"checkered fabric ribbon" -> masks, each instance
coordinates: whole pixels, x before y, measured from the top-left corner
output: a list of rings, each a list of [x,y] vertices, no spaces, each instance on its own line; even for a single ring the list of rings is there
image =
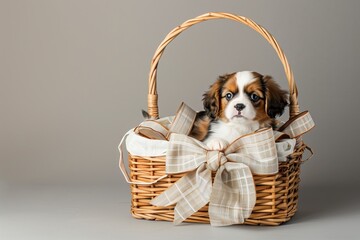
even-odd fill
[[[273,174],[278,172],[278,164],[275,143],[272,129],[263,129],[255,133],[247,135],[238,139],[230,145],[223,151],[209,151],[203,143],[185,135],[179,134],[172,134],[166,157],[166,173],[171,174],[189,172],[179,180],[175,184],[151,201],[151,204],[158,206],[168,206],[176,203],[174,221],[175,224],[179,224],[209,202],[209,213],[211,225],[216,226],[220,226],[243,223],[245,219],[249,217],[256,202],[256,195],[255,186],[252,173],[259,174]],[[212,183],[212,171],[216,171],[213,185]]]
[[[196,112],[191,108],[182,102],[176,114],[174,119],[169,119],[167,118],[155,120],[147,120],[143,122],[134,130],[136,133],[148,138],[153,139],[168,140],[172,133],[179,133],[187,135],[189,134],[196,118]]]
[[[169,140],[166,152],[166,174],[187,173],[173,185],[151,201],[154,206],[167,206],[176,204],[175,209],[174,223],[179,224],[209,202],[210,223],[215,226],[220,226],[243,223],[250,215],[256,201],[256,192],[252,174],[275,174],[278,170],[278,157],[286,158],[293,150],[282,151],[284,139],[293,141],[314,127],[314,123],[310,115],[307,111],[298,115],[287,122],[276,131],[269,129],[262,129],[254,133],[243,136],[239,138],[222,151],[211,151],[201,142],[188,136],[196,116],[196,112],[182,103],[174,119],[146,120],[133,130],[138,135],[157,141],[162,140]],[[123,162],[121,146],[125,138],[125,135],[119,145],[120,156],[119,166],[128,183],[150,185],[167,176],[163,176],[152,182],[132,182],[127,173]],[[213,185],[211,175],[212,171],[216,171]]]

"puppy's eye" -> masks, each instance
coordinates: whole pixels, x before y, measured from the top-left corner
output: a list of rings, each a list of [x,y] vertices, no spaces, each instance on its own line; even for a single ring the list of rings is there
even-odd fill
[[[227,93],[226,93],[225,97],[228,101],[232,99],[233,97],[233,93],[229,92]]]
[[[254,93],[253,92],[250,96],[250,99],[255,102],[256,102],[261,98],[259,96]]]

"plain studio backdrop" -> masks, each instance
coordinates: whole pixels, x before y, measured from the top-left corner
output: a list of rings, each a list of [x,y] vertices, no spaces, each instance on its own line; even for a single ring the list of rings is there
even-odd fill
[[[360,186],[360,161],[358,156],[360,129],[359,98],[360,78],[360,1],[266,1],[164,1],[120,1],[70,0],[66,1],[36,0],[30,1],[0,0],[0,197],[5,201],[17,189],[26,189],[29,195],[34,188],[55,189],[97,187],[116,193],[114,201],[129,201],[129,188],[117,167],[118,156],[117,145],[124,134],[142,121],[141,109],[147,109],[148,75],[153,54],[168,32],[186,20],[211,11],[229,12],[250,18],[266,28],[275,37],[285,53],[293,70],[299,93],[300,111],[309,110],[316,124],[316,128],[304,136],[304,141],[314,149],[315,155],[311,160],[302,165],[300,190],[305,192],[300,204],[310,205],[314,198],[324,196],[321,201],[329,208],[321,211],[336,209],[337,205],[344,206],[357,201],[340,200],[347,197],[355,199],[354,190]],[[251,70],[272,76],[286,89],[287,83],[281,63],[272,47],[256,32],[244,25],[227,20],[213,20],[195,25],[178,36],[166,49],[158,67],[158,88],[160,116],[174,115],[182,100],[196,110],[202,110],[202,94],[219,75],[236,71]],[[288,120],[287,111],[281,119]],[[15,211],[9,207],[8,215]],[[315,191],[306,195],[310,188]]]

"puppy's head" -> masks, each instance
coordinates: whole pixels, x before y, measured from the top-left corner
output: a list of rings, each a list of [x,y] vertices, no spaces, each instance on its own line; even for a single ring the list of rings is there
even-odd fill
[[[226,122],[232,122],[245,123],[248,121],[258,121],[262,125],[270,124],[275,117],[282,115],[284,109],[288,104],[288,96],[286,91],[282,90],[276,82],[269,76],[264,76],[256,72],[244,71],[220,76],[217,80],[203,96],[203,102],[205,110],[210,118],[216,120],[220,119]]]

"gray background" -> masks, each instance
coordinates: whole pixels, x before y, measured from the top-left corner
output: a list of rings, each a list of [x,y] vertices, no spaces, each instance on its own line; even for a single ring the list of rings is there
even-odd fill
[[[360,114],[359,108],[360,6],[360,1],[175,1],[87,1],[83,0],[63,1],[2,1],[0,6],[0,239],[7,239],[78,239],[96,239],[101,236],[110,239],[118,239],[121,230],[129,237],[143,236],[135,228],[150,231],[154,228],[162,232],[177,232],[179,237],[191,237],[190,233],[207,234],[207,238],[223,236],[245,236],[249,239],[273,234],[278,238],[296,235],[300,237],[354,237],[355,223],[359,223],[359,198],[356,192],[360,185],[359,160],[357,155]],[[141,110],[147,107],[147,80],[151,58],[158,45],[169,31],[184,21],[209,11],[225,11],[249,17],[269,30],[276,38],[286,54],[293,69],[299,92],[300,109],[310,111],[318,126],[303,138],[314,150],[316,155],[302,167],[300,209],[292,223],[276,228],[233,227],[220,229],[202,225],[175,227],[168,223],[157,223],[133,220],[129,215],[129,189],[117,167],[118,154],[117,145],[124,133],[142,121]],[[287,85],[281,64],[272,48],[260,35],[244,25],[226,20],[217,20],[199,24],[184,32],[169,45],[159,64],[158,79],[160,116],[173,115],[182,100],[197,110],[201,110],[201,95],[220,74],[233,71],[252,70],[271,75],[286,89]],[[161,238],[162,234],[153,237]]]

